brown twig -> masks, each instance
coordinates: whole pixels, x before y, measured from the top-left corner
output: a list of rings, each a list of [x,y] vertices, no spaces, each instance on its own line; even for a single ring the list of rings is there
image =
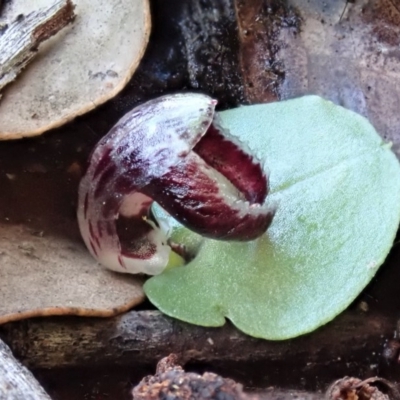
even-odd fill
[[[272,366],[285,362],[286,367],[292,359],[312,363],[316,368],[333,360],[338,364],[337,358],[345,360],[351,355],[353,362],[363,362],[365,353],[382,349],[384,338],[393,335],[394,324],[392,320],[379,316],[360,314],[359,312],[345,313],[327,326],[311,334],[296,339],[279,342],[274,342],[254,339],[241,333],[230,324],[218,329],[194,326],[169,318],[157,311],[133,311],[117,317],[106,319],[66,319],[61,318],[35,319],[7,324],[1,327],[1,335],[22,362],[29,367],[36,368],[107,366],[111,363],[115,366],[131,366],[133,356],[142,363],[152,364],[164,356],[166,351],[177,353],[182,363],[190,362],[254,362],[258,361],[267,362]]]

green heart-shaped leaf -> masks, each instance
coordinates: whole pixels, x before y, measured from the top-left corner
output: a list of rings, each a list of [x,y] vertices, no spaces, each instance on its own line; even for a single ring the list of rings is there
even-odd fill
[[[258,153],[259,158],[266,161],[270,174],[270,188],[269,201],[278,208],[270,229],[258,240],[244,243],[204,240],[195,259],[185,266],[172,269],[147,281],[145,291],[152,303],[168,315],[196,324],[207,326],[223,326],[226,316],[241,330],[253,336],[269,339],[285,339],[308,332],[326,323],[347,307],[372,278],[388,253],[394,239],[400,217],[400,168],[397,159],[366,119],[354,113],[315,96],[271,104],[248,106],[220,113],[222,124]],[[181,226],[173,234],[183,240],[194,237]]]

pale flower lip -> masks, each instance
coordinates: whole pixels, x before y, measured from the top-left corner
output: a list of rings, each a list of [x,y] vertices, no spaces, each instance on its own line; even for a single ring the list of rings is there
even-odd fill
[[[79,190],[78,220],[82,236],[90,252],[104,267],[121,272],[132,273],[160,274],[167,265],[171,249],[168,243],[167,230],[163,228],[151,213],[151,203],[156,201],[184,226],[206,237],[223,240],[253,240],[265,232],[272,220],[275,211],[264,205],[268,190],[268,179],[259,162],[243,150],[241,144],[221,128],[214,110],[217,102],[206,95],[191,93],[181,93],[159,97],[137,107],[124,116],[96,146],[91,156],[88,168],[81,182]],[[129,247],[121,240],[117,222],[120,215],[131,219]]]

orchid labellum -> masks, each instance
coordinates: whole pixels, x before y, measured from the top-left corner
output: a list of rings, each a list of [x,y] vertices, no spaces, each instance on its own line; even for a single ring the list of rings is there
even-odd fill
[[[259,162],[242,149],[243,145],[228,134],[220,125],[214,110],[216,101],[205,95],[189,93],[163,96],[143,104],[126,114],[97,145],[92,154],[87,171],[80,184],[79,193],[78,220],[82,236],[92,255],[107,268],[121,272],[155,274],[161,273],[167,265],[172,247],[177,249],[179,245],[168,241],[168,227],[156,219],[150,208],[154,200],[184,226],[206,237],[215,239],[245,241],[257,238],[269,227],[274,212],[264,204],[268,191],[267,177]],[[122,240],[118,227],[119,216],[128,218],[131,226],[129,246]]]

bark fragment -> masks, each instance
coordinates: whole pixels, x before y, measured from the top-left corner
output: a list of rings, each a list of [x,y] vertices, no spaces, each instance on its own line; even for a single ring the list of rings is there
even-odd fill
[[[36,380],[33,375],[14,358],[10,350],[5,343],[0,340],[0,399],[5,400],[50,400],[50,398]]]
[[[244,82],[244,90],[245,98],[251,103],[269,102],[279,100],[279,89],[285,77],[285,69],[282,58],[280,58],[278,52],[284,43],[279,37],[281,30],[285,29],[293,35],[298,34],[300,20],[292,8],[288,7],[285,1],[278,0],[235,0],[235,6],[240,46],[239,58]]]
[[[73,21],[75,17],[74,10],[74,6],[71,0],[57,0],[47,8],[38,10],[27,15],[20,15],[12,23],[4,25],[0,27],[0,90],[9,83],[13,81],[22,70],[26,67],[36,54],[38,46]]]

